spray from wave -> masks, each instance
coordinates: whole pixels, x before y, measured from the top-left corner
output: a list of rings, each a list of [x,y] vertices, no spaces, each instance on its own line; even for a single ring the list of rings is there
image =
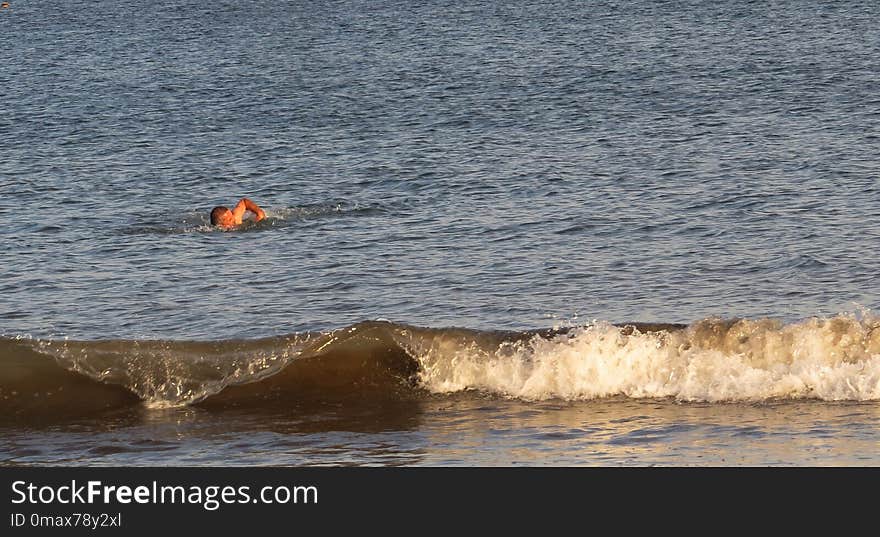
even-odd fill
[[[299,401],[374,397],[401,398],[474,391],[494,396],[533,400],[555,399],[584,400],[617,396],[711,402],[762,401],[781,399],[813,399],[825,401],[867,401],[880,399],[880,320],[868,314],[813,318],[790,324],[768,319],[705,319],[689,325],[592,323],[584,326],[520,332],[417,327],[380,321],[365,322],[326,333],[300,334],[254,340],[223,340],[210,342],[129,340],[99,341],[34,340],[24,338],[0,339],[0,398],[9,415],[27,416],[36,413],[84,413],[140,403],[155,407],[197,405],[209,408],[283,406]]]
[[[811,398],[829,401],[880,399],[880,324],[877,320],[842,316],[829,319],[812,319],[788,325],[772,320],[703,320],[680,330],[642,331],[635,327],[622,327],[600,322],[549,338],[535,337],[523,342],[504,343],[489,351],[471,346],[462,348],[441,339],[432,342],[416,341],[412,348],[420,363],[419,381],[429,390],[442,393],[475,390],[530,400],[557,398],[578,400],[617,396],[637,398],[673,398],[684,401],[758,401],[783,398],[799,399]]]

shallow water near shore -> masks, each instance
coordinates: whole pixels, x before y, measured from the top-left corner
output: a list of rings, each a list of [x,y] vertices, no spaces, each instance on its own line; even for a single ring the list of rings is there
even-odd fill
[[[0,290],[0,465],[150,465],[878,465],[880,394],[880,256],[880,162],[875,158],[880,124],[878,6],[853,0],[820,5],[794,0],[773,3],[577,2],[354,2],[152,2],[149,9],[127,0],[110,0],[81,9],[33,0],[0,11],[0,29],[10,47],[1,71],[3,156],[0,160],[0,239],[4,248]],[[268,217],[225,233],[208,225],[210,207],[233,204],[244,195],[262,205]]]
[[[668,400],[637,401],[622,399],[582,402],[547,402],[535,403],[460,395],[428,398],[406,405],[366,401],[357,409],[328,403],[325,408],[288,408],[254,413],[239,411],[218,413],[192,408],[157,410],[135,409],[104,417],[99,424],[91,420],[52,426],[3,430],[3,465],[45,464],[146,466],[159,465],[203,465],[226,466],[280,465],[588,466],[650,465],[671,466],[860,466],[877,464],[878,408],[877,404],[796,402],[753,404],[676,403]]]

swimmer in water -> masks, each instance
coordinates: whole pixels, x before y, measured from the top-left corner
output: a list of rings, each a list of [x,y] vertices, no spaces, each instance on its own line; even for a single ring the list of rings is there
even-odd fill
[[[210,220],[211,224],[226,229],[228,229],[243,223],[243,217],[248,210],[255,215],[255,221],[259,221],[265,218],[265,212],[255,203],[247,198],[242,198],[235,206],[232,210],[224,206],[218,206],[213,208],[210,214]]]

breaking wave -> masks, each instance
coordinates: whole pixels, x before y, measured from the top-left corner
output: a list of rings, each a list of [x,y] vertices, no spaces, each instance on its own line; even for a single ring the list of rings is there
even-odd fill
[[[485,395],[532,400],[585,400],[608,397],[659,398],[706,402],[757,402],[781,399],[813,399],[823,401],[867,401],[880,399],[880,320],[868,313],[812,318],[788,324],[772,319],[704,319],[689,325],[593,322],[587,325],[521,332],[419,327],[374,320],[324,333],[310,333],[249,340],[188,341],[138,340],[82,341],[0,338],[0,397],[6,416],[75,415],[138,404],[156,407],[195,405],[211,408],[287,405],[300,400],[381,397],[401,398],[472,391]]]

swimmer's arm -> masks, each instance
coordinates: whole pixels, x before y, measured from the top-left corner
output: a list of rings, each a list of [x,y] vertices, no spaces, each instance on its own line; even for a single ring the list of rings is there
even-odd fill
[[[255,215],[255,221],[259,221],[265,218],[265,212],[256,204],[248,198],[242,198],[236,205],[233,210],[233,215],[236,224],[241,224],[246,211],[252,211]]]
[[[243,204],[244,208],[254,213],[256,217],[256,221],[259,221],[265,218],[265,212],[258,205],[248,198],[242,198],[238,204]]]
[[[246,208],[245,197],[238,202],[232,210],[234,220],[234,224],[238,225],[243,222],[243,217],[247,209]]]

